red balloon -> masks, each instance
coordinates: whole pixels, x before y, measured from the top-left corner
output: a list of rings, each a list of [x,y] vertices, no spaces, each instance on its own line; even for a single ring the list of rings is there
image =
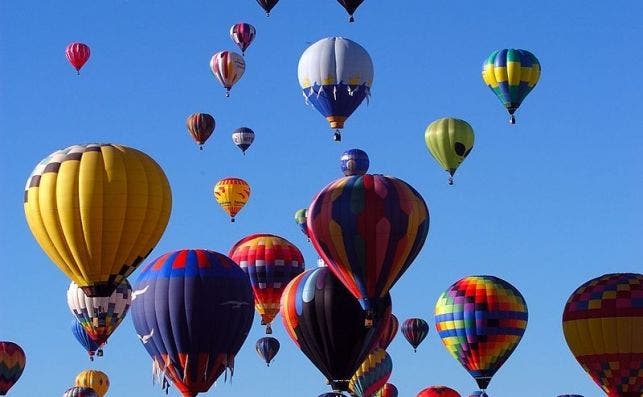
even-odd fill
[[[379,347],[386,350],[396,335],[398,331],[399,326],[399,322],[396,316],[391,313],[391,314],[377,343],[377,347]]]
[[[398,397],[398,391],[396,387],[392,384],[390,383],[386,383],[380,390],[375,393],[373,397]]]
[[[80,70],[90,57],[90,48],[86,44],[78,42],[73,42],[68,45],[66,49],[66,56],[69,61],[76,70],[77,70],[78,75]]]
[[[420,391],[417,395],[417,397],[461,397],[461,395],[456,391],[448,387],[444,386],[432,386]]]

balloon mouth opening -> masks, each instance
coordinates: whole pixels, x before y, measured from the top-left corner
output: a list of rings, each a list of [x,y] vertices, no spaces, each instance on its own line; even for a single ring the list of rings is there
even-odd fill
[[[92,298],[97,297],[108,297],[114,292],[118,285],[119,284],[110,283],[106,282],[102,282],[87,286],[82,286],[80,287],[87,296]]]

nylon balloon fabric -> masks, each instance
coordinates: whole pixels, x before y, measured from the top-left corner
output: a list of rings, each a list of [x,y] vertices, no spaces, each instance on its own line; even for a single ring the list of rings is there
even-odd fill
[[[385,325],[385,319],[390,315],[391,303],[389,294],[375,306],[376,320],[371,328],[364,327],[365,314],[356,300],[326,266],[306,271],[291,281],[284,291],[281,301],[281,315],[284,326],[292,340],[316,367],[325,375],[334,391],[347,391],[349,381],[370,351],[371,347],[380,336]]]
[[[412,263],[424,245],[429,229],[429,212],[422,196],[412,187],[401,179],[380,175],[365,175],[340,178],[330,183],[314,198],[307,212],[308,229],[311,241],[319,255],[344,285],[360,302],[365,311],[370,311],[375,301],[385,296]]]
[[[121,145],[109,144],[86,144],[72,146],[55,152],[48,156],[37,165],[27,180],[24,197],[24,210],[29,227],[40,246],[55,264],[90,297],[108,297],[124,279],[132,273],[156,245],[163,233],[169,220],[172,202],[170,185],[161,167],[150,157],[138,150]]]
[[[235,356],[246,339],[254,317],[252,289],[245,273],[229,258],[217,252],[201,249],[168,252],[146,265],[135,284],[131,313],[136,331],[142,343],[152,358],[154,365],[170,380],[185,397],[193,397],[199,393],[208,391],[216,379],[227,369],[233,370]]]
[[[89,356],[91,361],[93,361],[96,354],[100,347],[91,337],[87,332],[83,326],[79,323],[77,319],[73,319],[71,325],[71,329],[72,333],[76,339],[87,352]]]
[[[398,390],[395,385],[394,385],[390,383],[386,383],[383,387],[374,394],[373,397],[398,397]]]
[[[278,340],[272,337],[263,337],[256,341],[255,349],[258,355],[265,361],[267,366],[269,366],[271,362],[277,354],[280,348],[280,344]]]
[[[461,395],[455,390],[449,387],[445,386],[431,386],[424,389],[417,394],[417,397],[461,397]]]
[[[352,393],[358,397],[371,397],[386,384],[391,375],[393,369],[393,365],[391,357],[384,349],[377,348],[370,353],[359,367],[351,379],[349,384],[349,388]]]
[[[67,301],[69,309],[86,331],[94,342],[100,346],[107,342],[107,340],[120,324],[128,312],[131,302],[131,297],[132,289],[126,278],[109,297],[88,297],[82,289],[72,281],[67,291]]]
[[[84,387],[93,389],[99,397],[104,397],[108,390],[110,385],[109,378],[104,372],[96,370],[84,370],[79,373],[76,377],[75,381],[75,385],[79,387]]]
[[[63,395],[63,397],[99,397],[97,393],[92,388],[86,387],[81,387],[75,386],[77,387],[68,388]]]
[[[237,23],[230,28],[230,36],[233,41],[240,49],[242,51],[242,55],[245,55],[245,51],[253,41],[256,35],[255,27],[247,23]]]
[[[190,135],[197,144],[201,148],[212,134],[215,128],[216,124],[214,117],[206,113],[200,113],[196,112],[187,117],[186,124],[187,129]]]
[[[26,355],[22,348],[16,343],[8,341],[0,341],[0,395],[6,395],[19,379],[23,373],[26,363]]]
[[[65,54],[67,58],[70,63],[76,70],[78,75],[80,74],[80,70],[85,64],[88,60],[91,54],[90,47],[83,43],[77,42],[73,42],[66,47]]]
[[[305,265],[302,253],[294,244],[282,237],[265,233],[248,235],[236,243],[230,250],[229,257],[240,266],[247,275],[250,281],[255,299],[255,309],[261,316],[261,324],[266,326],[266,333],[270,334],[272,331],[270,325],[280,309],[280,300],[285,287],[292,279],[304,271]]]
[[[519,291],[509,283],[497,277],[484,275],[466,277],[459,280],[442,293],[435,306],[435,316],[436,328],[446,349],[470,374],[476,381],[481,389],[485,389],[498,369],[502,366],[516,348],[527,326],[528,314],[526,303]]]
[[[412,346],[415,352],[418,347],[426,337],[428,335],[429,329],[428,323],[424,320],[419,318],[411,318],[405,320],[402,325],[401,331],[405,338]]]
[[[367,172],[370,164],[370,161],[368,155],[365,151],[358,149],[351,149],[346,151],[341,155],[340,160],[340,165],[344,176],[363,175]]]
[[[216,201],[231,218],[231,222],[234,222],[237,214],[245,205],[249,201],[251,190],[249,184],[245,181],[243,179],[230,177],[218,181],[214,186],[213,193]]]
[[[483,64],[482,77],[484,82],[494,93],[505,107],[511,116],[510,122],[514,125],[515,121],[514,114],[525,98],[533,89],[539,80],[541,73],[541,67],[537,58],[529,51],[518,49],[502,49],[492,52]]]
[[[399,326],[399,322],[397,318],[394,314],[391,314],[388,319],[381,335],[378,341],[376,346],[386,350],[395,337],[398,331]]]
[[[565,305],[562,321],[565,339],[572,353],[583,368],[609,397],[639,397],[643,392],[643,274],[633,273],[617,273],[604,275],[588,281],[574,291]]]

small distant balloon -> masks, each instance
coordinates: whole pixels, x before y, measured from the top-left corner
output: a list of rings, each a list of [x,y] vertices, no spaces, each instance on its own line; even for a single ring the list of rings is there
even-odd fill
[[[229,97],[233,85],[237,83],[244,73],[245,69],[245,62],[242,56],[234,52],[228,51],[222,51],[214,54],[210,61],[210,67],[213,74],[223,86],[226,90],[226,97]]]
[[[349,15],[349,22],[354,22],[354,18],[353,15],[358,7],[362,4],[364,0],[338,0],[338,1],[347,12]]]
[[[196,112],[187,117],[186,126],[189,133],[202,151],[202,147],[214,131],[216,125],[215,120],[210,114]]]
[[[466,121],[454,118],[441,118],[431,123],[425,130],[425,143],[431,154],[444,170],[450,174],[449,185],[453,185],[453,176],[459,166],[470,153],[474,144],[474,134],[471,126]]]
[[[273,359],[277,354],[280,348],[280,343],[276,338],[272,337],[262,337],[257,341],[255,346],[257,353],[265,362],[268,367]]]
[[[242,127],[233,131],[232,136],[232,140],[235,145],[241,149],[244,155],[246,151],[251,145],[254,141],[255,137],[255,132],[251,129],[246,127]]]
[[[75,386],[77,387],[68,388],[63,395],[63,397],[99,397],[99,396],[94,389],[87,387],[81,387]]]
[[[16,383],[23,373],[26,363],[26,355],[22,348],[16,343],[8,341],[0,341],[0,395],[6,395],[11,388]]]
[[[249,199],[250,195],[250,187],[247,182],[239,178],[234,178],[225,178],[217,182],[214,188],[214,194],[216,202],[231,216],[231,222],[235,222],[235,217],[239,211],[243,208]]]
[[[341,157],[341,170],[345,176],[362,175],[366,174],[368,170],[370,163],[369,158],[366,152],[362,150],[358,149],[351,149],[344,152]]]
[[[78,75],[80,74],[80,70],[88,60],[90,56],[90,50],[89,46],[83,43],[77,42],[73,42],[67,46],[65,51],[67,59],[76,70]]]
[[[402,333],[406,339],[412,346],[415,352],[417,348],[427,336],[429,331],[429,327],[426,321],[420,318],[409,318],[404,321],[401,328]]]
[[[300,228],[303,234],[307,237],[309,237],[308,233],[307,224],[307,208],[304,208],[297,210],[294,215],[294,218],[296,223]]]
[[[83,347],[87,352],[89,356],[91,361],[93,361],[95,355],[102,356],[102,350],[100,350],[100,346],[95,342],[87,332],[80,322],[76,319],[73,319],[71,325],[71,329],[72,333],[76,339]]]
[[[245,51],[250,45],[256,36],[256,32],[255,27],[247,23],[237,23],[231,27],[230,32],[230,36],[233,41],[240,49],[242,51],[242,55],[245,55]]]
[[[258,4],[263,8],[266,13],[266,16],[269,16],[271,11],[273,8],[278,2],[278,0],[257,0]]]

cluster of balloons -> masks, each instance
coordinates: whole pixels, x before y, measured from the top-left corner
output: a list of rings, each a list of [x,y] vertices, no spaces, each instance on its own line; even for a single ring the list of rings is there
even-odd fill
[[[349,16],[349,22],[354,22],[354,18],[353,15],[357,8],[362,4],[364,0],[338,0],[341,6],[348,12]],[[271,11],[278,2],[278,0],[257,0],[258,4],[263,8],[267,16],[269,16]]]

